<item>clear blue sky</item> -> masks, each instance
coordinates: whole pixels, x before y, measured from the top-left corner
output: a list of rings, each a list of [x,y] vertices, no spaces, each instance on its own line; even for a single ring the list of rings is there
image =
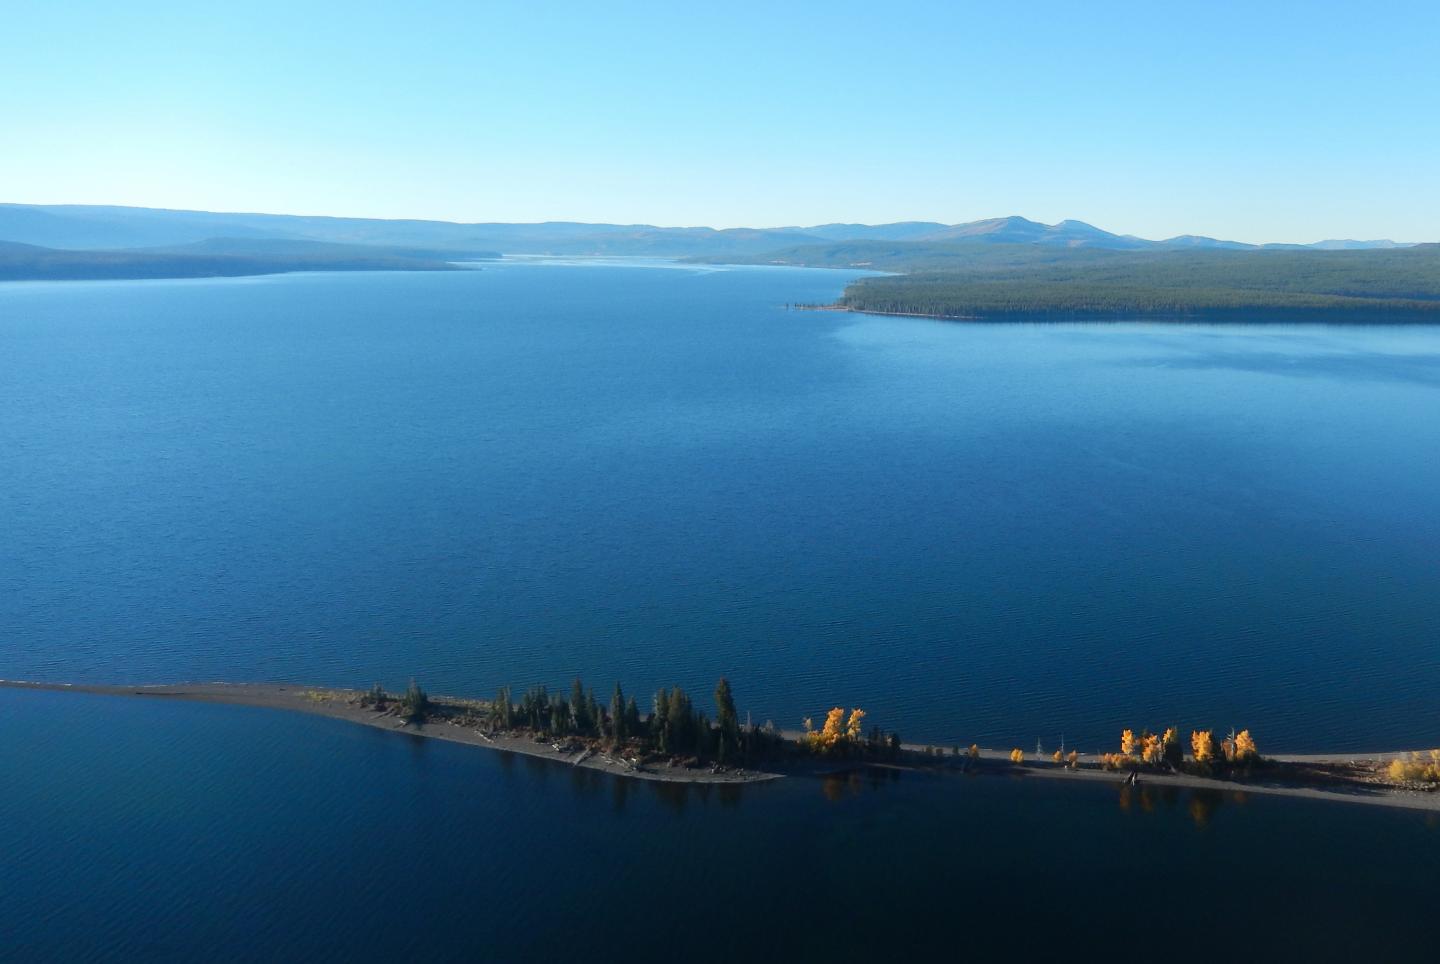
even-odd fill
[[[207,209],[467,220],[579,220],[727,226],[922,219],[954,222],[1014,213],[1049,222],[1069,217],[1152,238],[1190,232],[1255,241],[1308,241],[1328,237],[1440,240],[1440,2],[968,3],[693,3],[273,2],[6,0],[0,16],[0,201],[126,204]]]

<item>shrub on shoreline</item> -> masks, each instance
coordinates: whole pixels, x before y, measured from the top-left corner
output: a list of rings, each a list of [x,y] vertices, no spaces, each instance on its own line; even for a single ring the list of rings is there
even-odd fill
[[[1432,749],[1427,753],[1411,752],[1407,758],[1399,758],[1391,762],[1386,770],[1386,774],[1393,783],[1440,783],[1440,749]]]
[[[361,707],[383,709],[389,698],[379,682],[377,682],[367,691],[361,695],[359,702]]]

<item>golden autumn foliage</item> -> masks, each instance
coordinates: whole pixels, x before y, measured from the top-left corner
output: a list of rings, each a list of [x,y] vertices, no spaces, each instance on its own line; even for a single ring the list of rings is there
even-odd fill
[[[851,712],[845,730],[845,734],[847,739],[858,742],[862,737],[862,722],[866,714],[862,709],[854,708]]]
[[[1122,731],[1121,742],[1121,754],[1128,757],[1134,755],[1137,747],[1137,741],[1134,732],[1130,729],[1126,729]]]
[[[1242,731],[1235,737],[1234,759],[1238,762],[1246,762],[1259,758],[1258,749],[1248,729]]]
[[[1207,730],[1203,731],[1192,731],[1191,744],[1194,761],[1202,764],[1213,762],[1215,755],[1215,744],[1212,731]]]
[[[1164,749],[1160,737],[1152,734],[1144,736],[1141,754],[1142,761],[1150,766],[1159,765],[1164,759]]]
[[[1226,761],[1237,764],[1251,762],[1259,758],[1259,754],[1252,736],[1248,730],[1244,730],[1239,733],[1224,739],[1220,745],[1222,755]]]
[[[1105,753],[1100,756],[1100,763],[1103,768],[1109,770],[1120,770],[1129,768],[1133,766],[1135,762],[1134,757],[1125,754],[1115,753]]]
[[[813,751],[824,754],[834,753],[862,742],[862,729],[865,712],[857,707],[851,711],[847,722],[845,708],[835,707],[828,711],[823,727],[818,731],[814,730],[812,721],[809,717],[804,720],[805,732],[801,739],[801,744]]]
[[[1021,764],[1024,762],[1024,751],[1019,748],[1014,748],[1010,753],[1010,759],[1012,763]]]
[[[1055,764],[1061,764],[1064,759],[1064,755],[1061,750],[1057,750],[1052,754],[1052,759]]]
[[[1067,765],[1072,769],[1078,769],[1079,761],[1079,752],[1072,750],[1066,758]]]
[[[971,760],[978,760],[980,757],[980,749],[977,744],[972,743],[968,750],[968,755]]]
[[[1430,750],[1428,754],[1410,753],[1408,759],[1400,758],[1392,761],[1387,770],[1387,775],[1392,781],[1400,783],[1429,783],[1440,782],[1440,750]]]

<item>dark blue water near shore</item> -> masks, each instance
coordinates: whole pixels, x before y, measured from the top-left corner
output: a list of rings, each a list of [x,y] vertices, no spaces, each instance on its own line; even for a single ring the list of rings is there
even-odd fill
[[[1435,605],[1440,553],[1440,334],[1433,328],[969,325],[784,310],[785,303],[831,299],[846,276],[822,271],[509,264],[465,274],[310,275],[221,281],[3,285],[0,294],[0,677],[82,681],[279,680],[401,686],[412,674],[437,692],[489,694],[499,683],[564,685],[579,672],[604,692],[617,676],[635,693],[675,681],[706,695],[723,672],[755,718],[792,726],[836,703],[859,704],[907,737],[942,742],[1112,744],[1121,725],[1250,725],[1266,749],[1357,749],[1440,742],[1440,608]]]
[[[160,960],[861,960],[1115,956],[1144,945],[1163,959],[1428,959],[1440,827],[1433,816],[1345,805],[1155,791],[995,777],[802,778],[726,790],[644,784],[491,751],[412,738],[328,720],[247,708],[0,689],[0,823],[6,838],[0,861],[0,958],[19,961]]]

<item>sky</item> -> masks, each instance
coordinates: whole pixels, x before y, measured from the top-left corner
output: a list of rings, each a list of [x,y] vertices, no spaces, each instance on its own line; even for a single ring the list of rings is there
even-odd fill
[[[1050,223],[1071,217],[1152,239],[1192,233],[1256,242],[1338,238],[1440,240],[1440,2],[1012,2],[759,3],[365,2],[0,0],[0,202],[117,204],[213,210],[477,221],[573,220],[727,227],[934,220],[952,223],[1015,214]]]

